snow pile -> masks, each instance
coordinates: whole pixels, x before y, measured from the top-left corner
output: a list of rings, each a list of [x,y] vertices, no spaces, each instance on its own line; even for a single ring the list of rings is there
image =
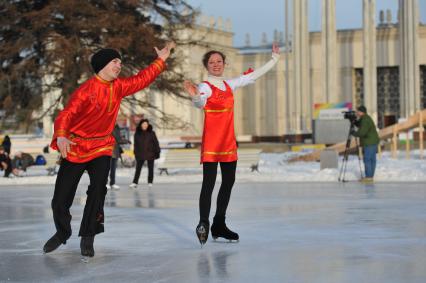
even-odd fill
[[[248,168],[238,168],[237,173],[237,182],[337,182],[340,171],[340,167],[336,169],[328,169],[320,170],[320,162],[302,162],[288,163],[288,160],[294,157],[294,153],[262,153],[259,165],[259,172],[253,172]],[[397,159],[392,159],[389,152],[382,153],[383,155],[377,162],[375,181],[380,182],[422,182],[426,181],[426,159],[420,159],[418,151],[411,151],[411,159],[405,159],[405,153],[401,152]],[[35,166],[29,168],[26,176],[13,178],[4,178],[0,177],[0,185],[12,185],[16,184],[23,185],[27,184],[29,185],[38,184],[42,185],[55,183],[56,176],[45,176],[48,174],[43,167]],[[164,174],[160,176],[156,170],[155,183],[201,183],[202,179],[202,170],[200,165],[200,169],[179,169],[169,170],[169,175]],[[360,179],[360,166],[358,158],[350,155],[345,176],[346,180],[354,181]],[[117,171],[117,184],[130,184],[134,173],[134,168],[119,168]],[[147,170],[144,166],[141,176],[140,183],[144,183],[146,179]],[[88,174],[84,174],[82,178],[82,184],[89,184]],[[343,158],[339,157],[339,167]],[[217,181],[220,181],[220,174],[218,174]],[[361,168],[363,171],[363,164],[361,161]]]

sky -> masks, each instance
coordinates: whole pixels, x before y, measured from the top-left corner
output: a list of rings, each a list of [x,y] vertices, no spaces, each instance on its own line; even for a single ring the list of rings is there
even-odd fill
[[[209,16],[221,17],[224,19],[230,18],[232,22],[232,29],[235,34],[234,39],[234,46],[243,46],[245,42],[245,34],[249,33],[252,45],[260,44],[263,32],[266,32],[268,41],[272,41],[274,30],[284,31],[284,0],[264,0],[260,1],[248,0],[186,0],[189,4],[196,8],[199,8],[202,13]],[[336,0],[336,24],[338,29],[345,29],[358,28],[362,27],[362,0]],[[320,30],[321,24],[321,0],[309,0],[309,26],[311,31]],[[379,11],[389,9],[392,11],[393,22],[396,22],[396,15],[398,7],[398,0],[376,0],[376,14],[378,23]],[[426,24],[426,0],[419,0],[420,17],[422,22]]]

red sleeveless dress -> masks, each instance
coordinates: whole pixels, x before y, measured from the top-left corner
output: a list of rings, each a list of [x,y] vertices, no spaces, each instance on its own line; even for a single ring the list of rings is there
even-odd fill
[[[237,147],[234,128],[234,99],[232,90],[224,80],[226,90],[224,91],[218,88],[206,81],[205,83],[209,85],[212,91],[212,95],[207,100],[204,110],[205,116],[201,152],[201,163],[206,162],[232,162],[237,160]]]

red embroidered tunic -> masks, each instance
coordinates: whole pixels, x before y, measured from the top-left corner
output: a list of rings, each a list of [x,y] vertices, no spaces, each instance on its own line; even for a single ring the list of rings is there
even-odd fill
[[[165,68],[165,62],[158,57],[153,63],[135,75],[127,78],[118,78],[111,82],[102,80],[99,76],[96,75],[82,84],[71,96],[69,101],[64,109],[60,112],[55,121],[54,126],[54,135],[50,146],[57,151],[57,137],[66,137],[70,140],[76,143],[76,145],[72,145],[66,159],[69,161],[77,163],[83,163],[104,155],[111,156],[115,142],[114,138],[112,134],[120,107],[120,104],[123,97],[136,93],[151,84],[155,79]]]
[[[231,162],[237,160],[237,148],[234,127],[234,99],[232,90],[228,84],[224,81],[226,88],[225,92],[206,81],[205,83],[209,85],[212,91],[212,95],[208,98],[204,108],[205,115],[202,141],[201,156],[201,163],[206,162]]]

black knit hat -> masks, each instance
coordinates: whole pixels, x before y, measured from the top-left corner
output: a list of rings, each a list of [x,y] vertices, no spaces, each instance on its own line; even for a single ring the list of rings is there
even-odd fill
[[[103,69],[108,63],[117,58],[121,60],[121,55],[116,50],[112,49],[101,49],[94,54],[91,59],[91,64],[93,69],[95,73],[97,73]]]
[[[358,107],[357,110],[364,113],[367,113],[367,110],[365,106],[362,105]]]

